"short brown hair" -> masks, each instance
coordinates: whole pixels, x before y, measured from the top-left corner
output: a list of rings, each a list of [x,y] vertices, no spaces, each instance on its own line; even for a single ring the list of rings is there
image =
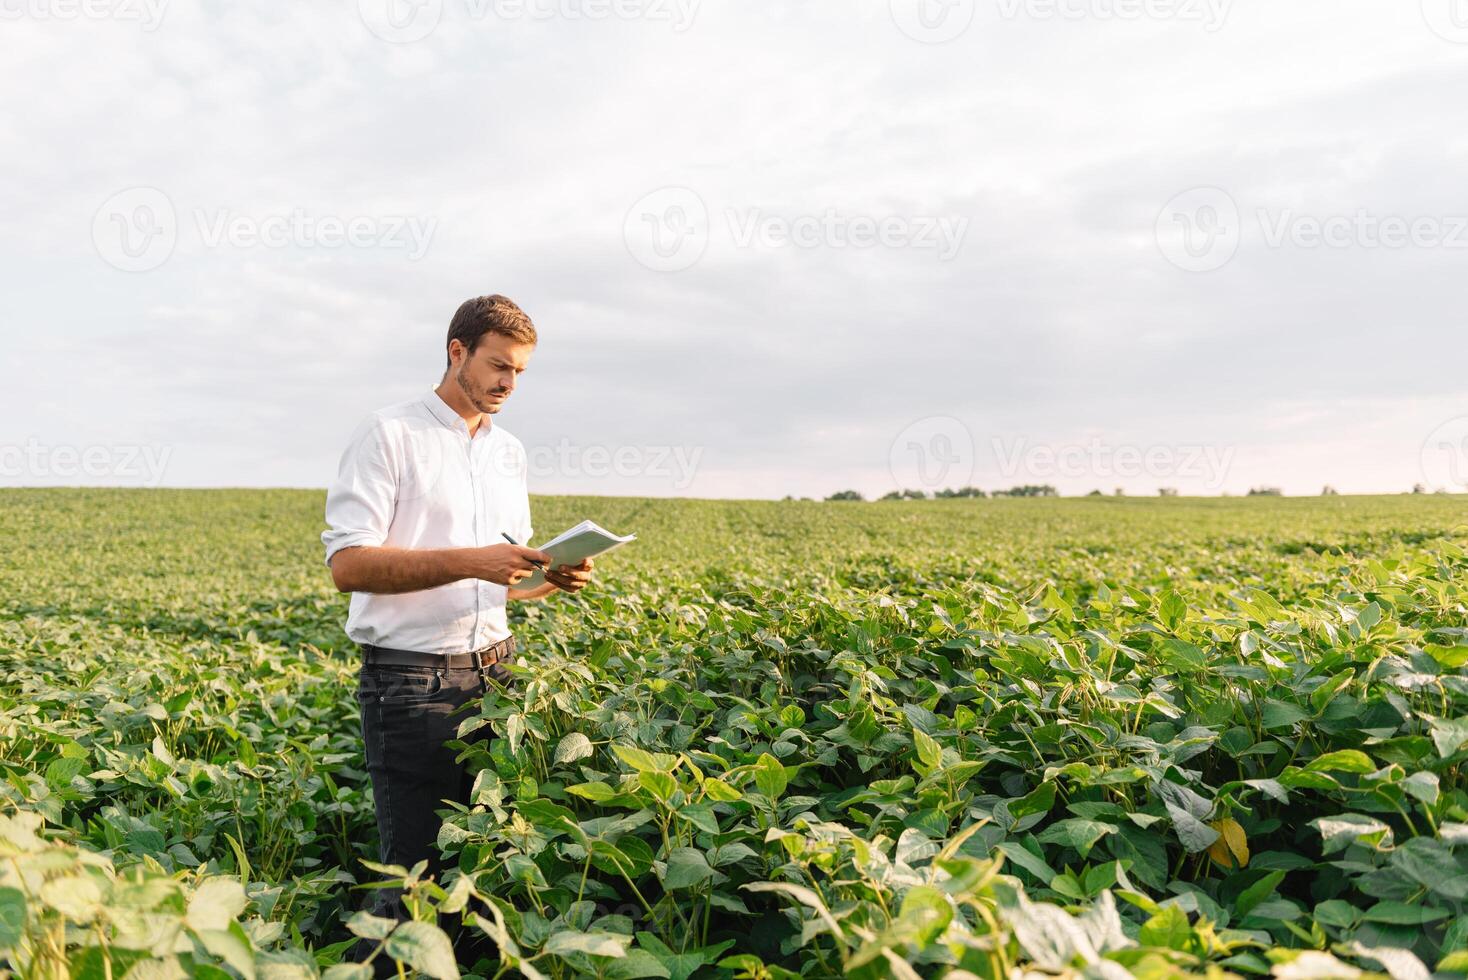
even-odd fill
[[[519,343],[533,345],[537,344],[537,334],[532,321],[513,301],[502,295],[494,294],[470,299],[461,304],[451,320],[446,346],[457,338],[472,355],[483,335],[490,333],[508,337]],[[445,366],[451,366],[451,356]]]

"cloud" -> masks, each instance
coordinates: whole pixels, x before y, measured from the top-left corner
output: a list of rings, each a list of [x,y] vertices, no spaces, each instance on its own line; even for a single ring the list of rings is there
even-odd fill
[[[1468,213],[1460,182],[1467,109],[1445,97],[1463,83],[1462,47],[1432,32],[1416,6],[1318,0],[1269,7],[1224,3],[1219,24],[1179,15],[1128,20],[1103,0],[978,2],[969,28],[942,44],[923,44],[886,0],[830,5],[661,0],[604,7],[562,0],[515,4],[444,0],[438,25],[419,42],[394,44],[373,36],[354,3],[269,9],[164,5],[157,28],[145,31],[120,0],[96,19],[63,20],[36,0],[0,36],[0,79],[20,92],[0,138],[13,178],[0,186],[9,286],[0,304],[3,445],[159,445],[171,450],[165,482],[189,485],[325,485],[347,433],[368,410],[421,393],[439,378],[446,322],[463,297],[496,290],[514,296],[538,321],[543,344],[501,422],[532,446],[697,452],[693,483],[642,474],[543,473],[538,490],[766,496],[891,489],[893,440],[923,419],[955,418],[974,444],[973,479],[1151,491],[1159,484],[1211,492],[1268,482],[1296,492],[1406,489],[1418,478],[1422,441],[1456,412],[1463,347],[1458,314],[1464,248],[1301,245],[1289,236],[1339,217],[1451,221]],[[1016,445],[1093,452],[1204,445],[1231,459],[1226,483],[1176,474],[1123,476],[1092,460],[1082,474],[1030,482],[1000,464]],[[1168,201],[1195,187],[1219,188],[1238,209],[1238,251],[1217,269],[1192,273],[1169,262],[1154,227]],[[142,272],[113,268],[120,242],[97,242],[94,228],[163,235],[170,226],[111,222],[103,202],[139,186],[162,192],[175,222],[166,259]],[[678,229],[636,206],[672,187],[702,250],[677,272],[647,267]],[[332,224],[362,231],[357,245],[322,240]]]

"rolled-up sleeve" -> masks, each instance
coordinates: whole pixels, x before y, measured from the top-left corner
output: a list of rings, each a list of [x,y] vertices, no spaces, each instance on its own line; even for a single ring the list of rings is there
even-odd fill
[[[396,469],[393,464],[382,421],[375,418],[363,423],[354,434],[340,461],[337,477],[328,491],[325,512],[328,529],[321,534],[328,566],[336,553],[347,548],[363,546],[381,546],[387,539],[392,520],[397,490]]]

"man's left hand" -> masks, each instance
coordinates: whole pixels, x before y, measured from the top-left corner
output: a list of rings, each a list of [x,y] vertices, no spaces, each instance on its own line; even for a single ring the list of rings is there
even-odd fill
[[[578,592],[589,583],[592,575],[593,561],[589,559],[585,559],[577,565],[560,565],[545,572],[545,579],[554,586],[562,591],[573,593]]]

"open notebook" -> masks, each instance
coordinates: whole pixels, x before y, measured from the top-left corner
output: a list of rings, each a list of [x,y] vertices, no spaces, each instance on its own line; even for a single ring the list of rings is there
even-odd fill
[[[551,569],[561,564],[574,565],[587,558],[593,558],[636,539],[636,535],[618,536],[589,520],[585,520],[545,543],[530,546],[552,555]],[[513,587],[520,589],[530,589],[544,583],[544,575],[538,570]]]

